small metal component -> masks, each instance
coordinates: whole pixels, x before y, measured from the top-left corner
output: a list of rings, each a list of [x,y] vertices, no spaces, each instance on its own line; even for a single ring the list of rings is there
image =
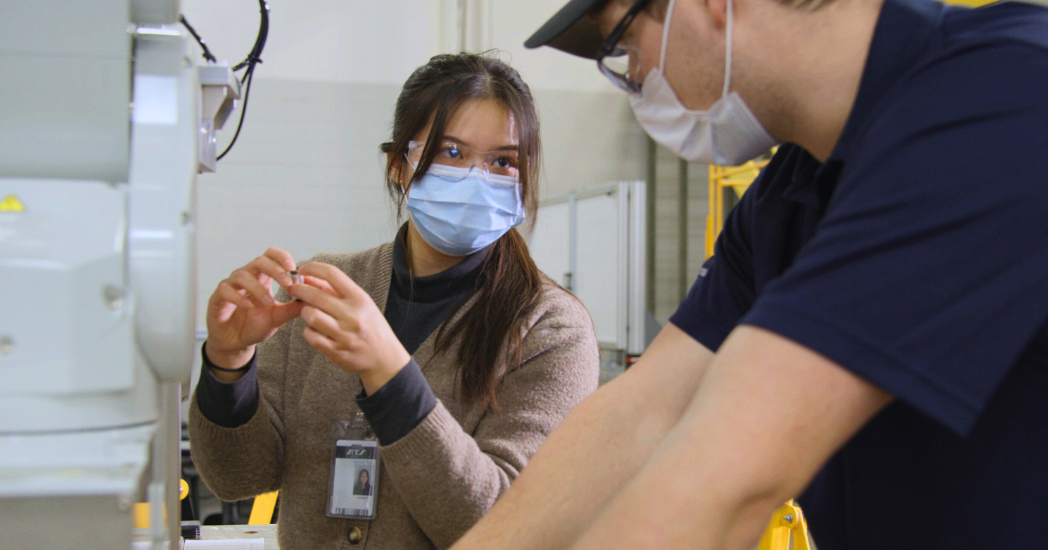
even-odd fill
[[[14,343],[10,337],[5,335],[0,337],[0,355],[8,355],[14,352]]]
[[[104,302],[109,309],[115,311],[120,309],[122,305],[124,296],[124,292],[122,288],[110,284],[105,286],[103,290],[103,298]]]
[[[298,273],[296,269],[288,272],[292,279],[292,284],[304,284],[304,276]],[[303,301],[298,298],[293,298],[293,301],[298,302]]]
[[[792,523],[794,518],[792,514],[788,514],[784,516],[783,519],[786,523]]]

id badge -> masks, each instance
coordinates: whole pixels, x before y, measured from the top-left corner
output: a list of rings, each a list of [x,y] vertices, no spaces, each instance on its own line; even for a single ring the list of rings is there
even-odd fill
[[[327,517],[372,520],[376,516],[379,475],[379,454],[378,443],[362,412],[358,412],[352,421],[335,421],[332,431],[332,459],[331,476],[328,505],[326,513]]]

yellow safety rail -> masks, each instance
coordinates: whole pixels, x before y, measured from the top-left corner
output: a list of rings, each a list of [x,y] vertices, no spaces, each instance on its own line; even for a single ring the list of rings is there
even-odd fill
[[[256,496],[250,513],[248,525],[261,525],[271,523],[278,495],[277,491]],[[134,519],[135,528],[148,528],[150,524],[150,508],[148,503],[136,503],[133,511]],[[180,500],[185,499],[189,491],[189,486],[185,480],[180,480]]]
[[[136,503],[133,507],[134,528],[146,528],[150,527],[150,507],[149,503]],[[189,485],[184,479],[179,479],[179,501],[183,500],[189,495]],[[166,517],[166,509],[163,517]]]
[[[791,499],[772,514],[769,523],[760,540],[758,550],[813,550],[813,546],[810,540],[805,519],[799,506]]]
[[[742,166],[734,167],[711,165],[709,175],[709,213],[707,217],[705,247],[705,258],[713,256],[715,242],[723,226],[725,197],[728,192],[735,193],[740,198],[769,160],[749,161]]]
[[[262,525],[272,523],[272,519],[279,491],[275,491],[256,496],[253,503],[248,522],[249,525]]]

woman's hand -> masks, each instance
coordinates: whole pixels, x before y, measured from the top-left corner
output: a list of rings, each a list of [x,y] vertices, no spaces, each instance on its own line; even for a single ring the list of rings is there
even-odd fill
[[[233,369],[240,368],[249,362],[255,351],[255,345],[266,340],[282,325],[298,316],[305,304],[293,301],[283,304],[276,302],[271,294],[270,283],[273,279],[286,288],[292,286],[292,280],[288,272],[295,269],[294,260],[288,252],[277,248],[269,248],[264,254],[232,272],[230,276],[220,283],[208,301],[206,321],[208,333],[205,349],[209,360],[218,367]],[[216,372],[216,376],[227,383],[241,376],[235,373]]]
[[[373,394],[397,374],[410,360],[410,356],[399,340],[370,296],[343,272],[332,265],[314,262],[300,267],[298,272],[304,276],[306,284],[296,284],[289,289],[290,294],[308,304],[301,312],[301,317],[308,325],[303,336],[309,344],[343,369],[359,375],[367,395]]]

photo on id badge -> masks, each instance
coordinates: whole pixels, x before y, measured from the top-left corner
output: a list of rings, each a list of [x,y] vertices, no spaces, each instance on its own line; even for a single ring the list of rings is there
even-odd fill
[[[375,518],[375,500],[377,495],[378,463],[377,442],[366,440],[339,440],[336,444],[328,516],[347,518]]]

